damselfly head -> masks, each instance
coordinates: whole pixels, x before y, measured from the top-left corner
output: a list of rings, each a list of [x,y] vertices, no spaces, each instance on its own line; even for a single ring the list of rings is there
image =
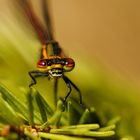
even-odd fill
[[[46,71],[54,77],[58,76],[56,77],[58,77],[62,76],[63,72],[68,72],[72,70],[74,68],[75,64],[74,60],[70,58],[57,58],[53,57],[55,58],[45,59],[40,59],[37,64],[37,66],[38,68]]]

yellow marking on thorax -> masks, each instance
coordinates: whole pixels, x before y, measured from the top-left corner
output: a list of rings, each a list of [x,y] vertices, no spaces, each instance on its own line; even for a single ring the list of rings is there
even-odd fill
[[[52,44],[50,43],[51,44],[47,44],[47,48],[48,58],[50,56],[54,56]]]
[[[43,45],[42,48],[42,53],[43,59],[47,59],[48,57],[46,49],[46,45]]]

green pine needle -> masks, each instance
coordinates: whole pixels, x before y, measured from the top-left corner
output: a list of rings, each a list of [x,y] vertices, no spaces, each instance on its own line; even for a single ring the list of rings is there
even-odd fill
[[[120,119],[119,117],[112,118],[112,120],[108,120],[108,122],[103,128],[100,119],[93,107],[87,108],[85,106],[81,106],[76,100],[72,99],[68,99],[67,103],[63,103],[63,100],[59,99],[57,103],[56,110],[52,109],[47,102],[39,92],[32,87],[25,95],[27,99],[28,105],[21,102],[8,90],[4,86],[0,85],[0,123],[0,135],[2,138],[4,140],[10,137],[14,137],[22,140],[26,137],[33,140],[41,140],[41,138],[49,139],[54,140],[80,140],[85,139],[89,140],[91,139],[98,140],[98,138],[108,140],[116,140],[122,137],[118,135],[116,129],[117,129],[116,125]],[[8,126],[8,130],[7,127],[5,127]]]

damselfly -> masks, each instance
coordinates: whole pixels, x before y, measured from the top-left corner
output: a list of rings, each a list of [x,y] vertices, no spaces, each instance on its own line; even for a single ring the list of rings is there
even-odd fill
[[[74,68],[75,64],[74,60],[65,56],[57,41],[56,42],[53,36],[51,23],[49,13],[47,0],[40,0],[40,1],[42,4],[43,15],[46,25],[46,29],[44,28],[39,20],[35,14],[30,0],[20,0],[22,4],[22,7],[24,7],[25,12],[33,26],[42,44],[41,55],[39,60],[37,64],[37,70],[30,71],[29,74],[32,80],[31,84],[28,86],[31,87],[37,83],[36,78],[43,76],[50,78],[54,78],[55,80],[55,84],[54,91],[56,96],[58,83],[58,78],[62,77],[67,86],[69,91],[68,92],[64,99],[64,101],[65,103],[67,99],[71,92],[73,86],[76,89],[79,94],[80,102],[81,104],[82,102],[82,98],[81,93],[78,87],[66,76],[65,75],[66,72],[69,72]]]

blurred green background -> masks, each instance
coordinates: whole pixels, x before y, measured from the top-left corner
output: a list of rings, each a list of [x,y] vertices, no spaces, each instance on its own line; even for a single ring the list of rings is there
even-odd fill
[[[54,28],[54,32],[56,39],[60,44],[67,55],[73,58],[76,62],[76,66],[74,70],[66,75],[81,89],[84,101],[89,106],[94,105],[103,120],[104,118],[118,115],[122,117],[120,131],[121,135],[132,135],[139,139],[140,127],[140,109],[139,105],[140,77],[140,65],[139,61],[140,57],[139,53],[140,51],[140,7],[139,9],[140,1],[136,0],[124,0],[110,1],[112,0],[105,1],[101,0],[97,1],[93,0],[66,0],[51,0],[50,5],[51,14]],[[36,63],[39,57],[41,45],[30,23],[19,5],[18,5],[17,0],[0,0],[0,59],[0,82],[10,89],[20,99],[25,100],[24,94],[28,89],[28,84],[31,82],[27,72],[36,68]],[[38,84],[36,87],[46,98],[51,104],[53,100],[53,79],[49,82],[46,78],[38,80]],[[40,3],[40,1],[37,0],[33,3],[36,13],[44,25]],[[60,78],[59,89],[59,96],[63,97],[67,91],[65,85]],[[73,92],[72,95],[77,97],[76,92]],[[62,88],[64,92],[62,94]]]

